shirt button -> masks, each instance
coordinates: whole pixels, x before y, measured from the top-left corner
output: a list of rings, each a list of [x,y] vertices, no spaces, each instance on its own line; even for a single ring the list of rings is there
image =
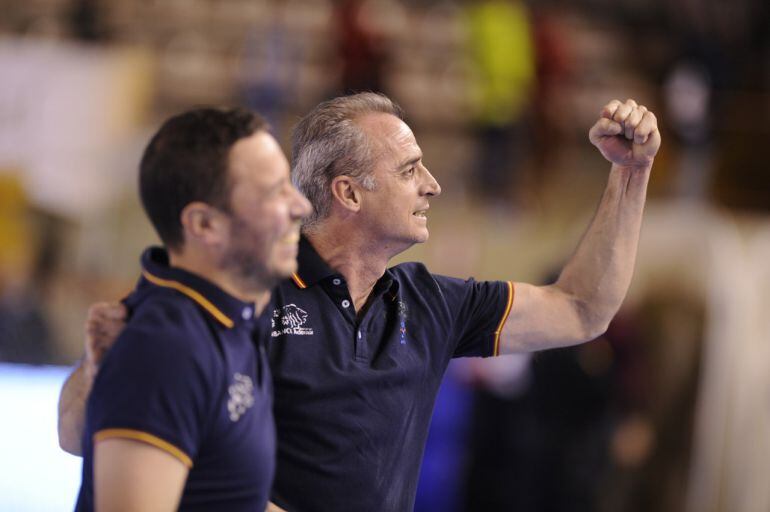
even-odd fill
[[[251,308],[247,307],[242,310],[242,318],[245,320],[247,320],[251,318],[252,316],[252,312]]]
[[[341,284],[341,280],[338,278],[334,278],[332,281],[334,285],[339,285]]]
[[[344,308],[348,308],[350,305],[350,301],[346,299],[344,300],[343,300],[341,304]]]

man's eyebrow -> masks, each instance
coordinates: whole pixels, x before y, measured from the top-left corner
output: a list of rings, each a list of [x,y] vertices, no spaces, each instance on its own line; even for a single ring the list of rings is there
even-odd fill
[[[267,194],[272,193],[282,188],[288,179],[288,178],[283,177],[271,183],[267,186]]]
[[[399,170],[409,166],[411,166],[419,162],[422,158],[422,153],[419,154],[399,164],[398,168]]]

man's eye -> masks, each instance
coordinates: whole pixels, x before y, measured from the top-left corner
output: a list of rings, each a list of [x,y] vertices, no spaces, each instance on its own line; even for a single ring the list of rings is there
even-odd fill
[[[404,173],[408,176],[412,176],[415,172],[415,167],[411,167]]]

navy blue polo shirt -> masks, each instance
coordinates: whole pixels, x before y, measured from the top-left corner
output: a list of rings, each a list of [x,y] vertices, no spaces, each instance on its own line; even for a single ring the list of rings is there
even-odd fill
[[[364,310],[357,316],[343,276],[331,270],[304,237],[300,243],[298,272],[276,289],[269,347],[275,394],[274,410],[278,434],[278,457],[272,500],[290,511],[412,511],[423,452],[436,395],[447,366],[452,357],[496,355],[500,333],[513,303],[513,285],[509,282],[480,282],[433,275],[420,263],[405,263],[389,269],[376,284]]]
[[[272,386],[268,362],[262,343],[253,343],[252,334],[259,331],[254,314],[254,304],[242,302],[200,277],[168,265],[167,253],[159,248],[150,248],[142,256],[143,274],[135,290],[125,301],[132,316],[102,363],[87,404],[82,483],[76,510],[93,510],[93,444],[108,438],[132,439],[150,444],[176,457],[190,469],[180,503],[180,510],[262,511],[265,507],[274,472],[276,442],[272,408]]]

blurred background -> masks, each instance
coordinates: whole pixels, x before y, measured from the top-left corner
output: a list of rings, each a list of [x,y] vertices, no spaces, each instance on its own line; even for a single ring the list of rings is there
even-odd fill
[[[617,511],[770,511],[770,169],[767,145],[770,129],[770,8],[765,0],[453,0],[286,0],[0,0],[0,408],[0,510],[56,510],[72,508],[79,481],[80,461],[57,450],[54,407],[61,381],[82,352],[82,325],[89,303],[123,297],[138,275],[140,250],[157,240],[139,206],[135,185],[138,161],[148,138],[167,115],[201,104],[250,106],[267,117],[288,154],[291,126],[317,102],[349,91],[383,91],[401,104],[444,194],[431,205],[431,240],[399,258],[425,261],[435,273],[545,283],[553,280],[591,218],[610,169],[588,142],[586,133],[607,100],[633,98],[658,114],[664,143],[654,167],[635,278],[627,301],[604,337],[580,347],[490,360],[453,361],[438,401],[422,473],[416,510]]]

